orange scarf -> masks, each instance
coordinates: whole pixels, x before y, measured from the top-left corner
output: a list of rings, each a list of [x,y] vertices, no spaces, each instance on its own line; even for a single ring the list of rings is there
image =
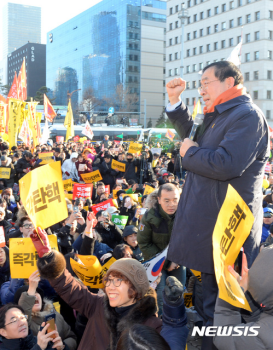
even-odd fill
[[[242,84],[238,84],[240,85],[236,85],[229,89],[225,91],[216,98],[212,106],[209,108],[208,109],[206,105],[203,109],[203,113],[205,114],[214,112],[214,108],[215,106],[226,102],[230,100],[243,95],[247,93],[246,92],[245,86],[244,88]]]

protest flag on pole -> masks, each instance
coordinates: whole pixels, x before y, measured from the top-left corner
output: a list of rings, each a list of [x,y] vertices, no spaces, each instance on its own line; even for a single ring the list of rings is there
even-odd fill
[[[27,81],[26,72],[25,61],[25,57],[24,57],[22,65],[20,71],[18,75],[18,99],[22,100],[23,101],[27,99]]]
[[[66,135],[66,140],[67,142],[70,138],[74,136],[74,124],[73,113],[71,104],[71,100],[69,98],[68,108],[64,123],[64,127],[65,126],[67,130]]]
[[[55,116],[57,115],[51,103],[45,93],[44,95],[44,111],[45,117],[48,121],[52,122]]]

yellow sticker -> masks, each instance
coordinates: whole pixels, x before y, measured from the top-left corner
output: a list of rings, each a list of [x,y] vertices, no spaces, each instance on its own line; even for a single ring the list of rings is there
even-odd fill
[[[67,218],[68,214],[62,178],[61,165],[59,161],[57,161],[35,169],[30,172],[23,177],[19,181],[20,194],[22,202],[29,216],[35,227],[47,228]]]
[[[10,179],[11,168],[1,167],[0,168],[0,178],[3,179]]]
[[[11,238],[9,241],[9,250],[10,264],[11,278],[29,278],[30,275],[37,270],[37,263],[38,255],[36,251],[35,247],[31,239],[32,238]],[[49,235],[48,237],[51,248],[58,251],[57,236],[55,235]]]
[[[228,265],[233,265],[241,249],[251,230],[254,221],[254,217],[249,208],[234,188],[229,184],[225,200],[219,213],[213,234],[213,255],[216,278],[219,289],[219,297],[234,306],[239,308],[243,308],[249,311],[252,311],[238,282],[228,270]]]
[[[102,178],[102,177],[99,170],[97,170],[89,173],[81,174],[81,176],[85,183],[90,183],[97,182],[103,179]]]
[[[122,172],[125,172],[126,166],[125,164],[120,162],[116,161],[113,159],[111,164],[111,168],[115,170],[116,169],[117,169]]]

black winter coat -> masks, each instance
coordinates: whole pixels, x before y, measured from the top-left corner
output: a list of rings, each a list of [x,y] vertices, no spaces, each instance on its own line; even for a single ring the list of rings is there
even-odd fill
[[[111,222],[109,224],[109,230],[108,230],[101,226],[100,222],[99,221],[95,228],[100,235],[102,239],[102,241],[101,242],[106,244],[112,249],[114,249],[116,245],[122,243],[122,231],[116,225]]]
[[[112,188],[115,184],[116,177],[118,174],[118,172],[111,168],[111,166],[112,160],[108,163],[107,164],[104,160],[100,165],[99,163],[99,169],[102,176],[103,180],[102,180],[105,185],[110,185],[110,191],[112,191]]]
[[[265,164],[269,155],[269,138],[268,125],[262,112],[252,101],[248,95],[243,95],[216,106],[214,113],[206,113],[203,125],[199,129],[196,140],[200,147],[190,147],[183,158],[183,168],[187,169],[187,176],[176,214],[167,258],[181,265],[206,273],[214,273],[212,242],[212,235],[219,211],[224,201],[229,183],[233,186],[249,207],[255,217],[255,221],[249,236],[245,242],[244,246],[249,268],[257,256],[261,239],[263,217],[262,200],[262,183]],[[183,102],[178,108],[171,112],[167,113],[176,130],[182,138],[187,137],[192,129],[193,121],[190,112]]]
[[[28,168],[32,168],[31,167],[30,161],[29,163],[24,157],[22,158],[20,158],[17,162],[15,166],[16,171],[18,176],[18,180],[19,179],[25,175],[26,173],[22,171]]]

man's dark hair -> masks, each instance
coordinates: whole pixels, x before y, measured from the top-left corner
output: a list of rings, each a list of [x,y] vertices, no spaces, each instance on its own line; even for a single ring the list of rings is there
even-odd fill
[[[208,68],[214,67],[214,71],[215,77],[219,79],[220,82],[223,82],[226,78],[233,77],[235,81],[233,85],[243,84],[244,81],[243,76],[241,72],[237,67],[236,65],[231,62],[227,61],[217,61],[219,62],[214,62],[205,67],[202,72],[204,73]]]
[[[23,216],[19,221],[19,222],[18,226],[21,227],[23,227],[24,222],[27,221],[31,221],[29,217],[27,216]]]
[[[127,182],[129,186],[134,186],[132,185],[136,184],[136,181],[132,179],[129,179]]]
[[[104,186],[106,185],[102,182],[97,182],[97,188],[100,186]]]
[[[10,309],[15,308],[19,309],[22,313],[24,316],[25,314],[25,313],[24,309],[20,306],[12,303],[8,303],[0,308],[0,328],[5,328],[6,319],[5,318],[6,314]]]
[[[161,197],[161,192],[164,190],[169,192],[177,190],[177,187],[171,183],[166,183],[162,185],[159,188],[157,197],[161,198],[159,197]]]

